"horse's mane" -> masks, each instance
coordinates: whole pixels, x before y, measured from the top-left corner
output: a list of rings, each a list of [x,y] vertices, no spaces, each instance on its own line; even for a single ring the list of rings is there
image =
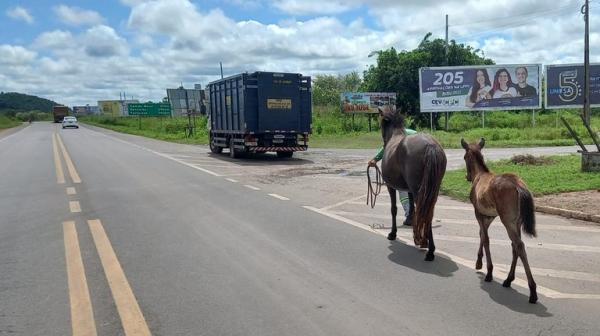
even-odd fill
[[[490,172],[490,171],[484,161],[484,159],[482,153],[478,150],[472,150],[473,157],[478,165],[486,172]]]
[[[382,111],[382,122],[386,122],[390,124],[393,128],[398,129],[404,130],[405,125],[405,121],[404,117],[400,111],[399,109],[391,108],[387,108]]]

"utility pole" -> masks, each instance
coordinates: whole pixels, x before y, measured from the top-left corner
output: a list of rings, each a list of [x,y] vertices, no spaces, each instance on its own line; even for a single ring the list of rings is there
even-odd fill
[[[583,117],[586,122],[589,126],[591,117],[590,108],[589,84],[590,82],[589,59],[589,0],[585,0],[585,4],[581,10],[584,15],[585,27],[584,50],[584,98]]]
[[[446,13],[445,20],[446,18],[445,33],[445,58],[446,64],[448,67],[449,63],[449,55],[448,34],[448,16]],[[448,126],[449,112],[445,112],[445,130],[448,131]]]

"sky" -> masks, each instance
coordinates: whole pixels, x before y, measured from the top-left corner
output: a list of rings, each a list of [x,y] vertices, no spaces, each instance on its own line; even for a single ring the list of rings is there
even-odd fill
[[[96,105],[97,100],[119,99],[120,92],[141,101],[159,101],[166,96],[166,89],[199,84],[203,86],[220,77],[219,62],[223,63],[224,76],[254,71],[297,72],[305,75],[361,73],[377,60],[368,56],[371,52],[393,47],[399,50],[413,50],[429,31],[436,38],[445,38],[445,15],[449,15],[449,38],[480,50],[480,54],[500,64],[558,64],[583,62],[584,24],[581,6],[584,1],[510,0],[499,1],[459,0],[216,0],[199,1],[185,0],[104,0],[100,1],[0,0],[0,91],[33,94],[69,105]],[[592,0],[590,7],[590,61],[600,63],[600,0]]]

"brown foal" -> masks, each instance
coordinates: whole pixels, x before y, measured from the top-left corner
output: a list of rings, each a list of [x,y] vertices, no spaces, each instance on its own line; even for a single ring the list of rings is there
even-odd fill
[[[512,261],[508,277],[503,283],[503,287],[509,287],[514,279],[517,258],[521,258],[526,274],[530,291],[529,303],[537,303],[536,284],[533,279],[528,261],[524,243],[521,238],[521,229],[530,236],[536,236],[535,223],[535,212],[533,197],[523,181],[517,176],[513,174],[502,174],[496,175],[489,171],[480,152],[486,142],[482,137],[478,144],[468,144],[461,138],[461,143],[466,152],[464,157],[467,169],[466,179],[472,183],[470,199],[474,207],[476,217],[480,227],[480,245],[475,269],[482,269],[483,248],[485,250],[487,267],[486,282],[492,281],[493,266],[490,253],[488,229],[492,221],[498,216],[505,227],[512,242]]]

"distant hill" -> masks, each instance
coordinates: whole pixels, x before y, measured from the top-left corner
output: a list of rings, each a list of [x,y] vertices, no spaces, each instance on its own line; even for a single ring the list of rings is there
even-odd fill
[[[26,112],[34,110],[51,113],[53,105],[59,105],[56,102],[35,96],[13,92],[0,92],[0,113],[4,114],[13,115],[19,112]]]

